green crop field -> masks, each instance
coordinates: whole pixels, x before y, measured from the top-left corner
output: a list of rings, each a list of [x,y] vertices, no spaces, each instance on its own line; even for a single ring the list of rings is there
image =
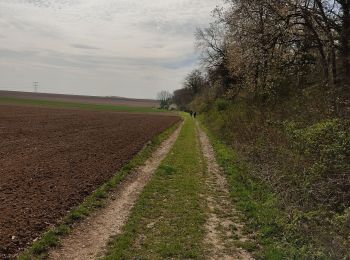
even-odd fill
[[[21,105],[40,106],[56,108],[60,108],[83,109],[90,110],[113,111],[130,112],[147,113],[151,113],[168,112],[165,110],[148,107],[138,107],[118,105],[106,104],[94,104],[80,103],[60,101],[41,100],[31,99],[25,99],[10,97],[0,97],[0,104],[10,104]]]

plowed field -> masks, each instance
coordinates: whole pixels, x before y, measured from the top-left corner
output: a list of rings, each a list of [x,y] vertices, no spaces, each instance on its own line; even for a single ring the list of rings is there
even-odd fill
[[[177,116],[131,114],[111,112],[102,112],[9,106],[0,105],[0,259],[9,257],[28,245],[35,238],[65,215],[73,207],[82,202],[85,197],[110,178],[146,144],[153,137],[180,120]]]

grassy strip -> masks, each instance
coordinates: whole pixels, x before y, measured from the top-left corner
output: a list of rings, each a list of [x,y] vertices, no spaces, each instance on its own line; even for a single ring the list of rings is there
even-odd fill
[[[118,171],[118,173],[107,182],[100,187],[81,204],[74,209],[64,218],[59,226],[50,230],[43,235],[40,239],[33,243],[33,245],[17,258],[21,260],[38,259],[45,259],[49,250],[50,249],[59,245],[60,239],[70,233],[73,224],[84,219],[97,209],[104,206],[109,192],[116,188],[128,175],[131,171],[144,164],[144,163],[159,146],[164,141],[173,133],[178,126],[178,124],[174,125],[159,135],[152,139],[150,143],[142,150],[129,162]]]
[[[194,120],[187,117],[179,137],[172,149],[160,166],[140,197],[134,208],[122,234],[111,240],[108,253],[105,259],[196,259],[202,259],[204,254],[203,241],[205,233],[204,229],[206,205],[205,198],[200,195],[206,193],[203,175],[205,171],[198,140],[196,133]]]
[[[295,234],[293,235],[290,229],[292,225],[289,223],[288,216],[282,211],[278,205],[278,201],[277,194],[273,193],[266,185],[250,177],[247,163],[239,159],[236,151],[223,142],[204,127],[213,145],[216,155],[219,164],[227,175],[231,195],[238,210],[243,213],[243,221],[246,223],[245,232],[255,235],[255,240],[259,246],[250,242],[239,242],[239,246],[249,251],[253,251],[257,259],[306,259],[311,256],[307,254],[309,250]],[[323,256],[319,257],[315,255],[311,259],[323,259]]]
[[[77,103],[73,102],[53,101],[46,100],[24,99],[8,97],[0,97],[0,103],[7,104],[26,105],[39,106],[43,106],[55,108],[69,108],[89,110],[105,111],[106,110],[111,111],[134,112],[147,113],[162,112],[166,111],[158,109],[149,107],[137,107],[121,106],[105,104],[95,104]]]

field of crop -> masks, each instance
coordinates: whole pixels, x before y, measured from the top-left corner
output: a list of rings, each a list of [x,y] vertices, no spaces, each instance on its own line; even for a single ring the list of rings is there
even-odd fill
[[[136,106],[131,103],[126,102],[126,104],[119,105],[121,104],[87,103],[71,102],[66,100],[62,101],[38,99],[36,98],[30,99],[11,97],[2,96],[0,91],[0,104],[4,105],[8,104],[12,105],[44,107],[77,109],[84,110],[110,111],[127,112],[152,113],[161,113],[166,111],[152,107],[148,107]]]
[[[71,209],[82,202],[84,198],[109,179],[127,162],[141,150],[148,141],[180,120],[179,117],[168,115],[137,114],[99,111],[75,110],[24,106],[0,105],[0,252],[0,256],[9,256],[24,248],[46,230],[57,223]]]
[[[145,99],[137,99],[117,97],[100,97],[92,96],[72,95],[56,94],[27,92],[9,91],[0,90],[0,99],[6,100],[18,100],[45,101],[57,102],[74,103],[85,104],[102,105],[125,106],[130,108],[134,107],[151,108],[155,108],[159,107],[159,102],[155,100]]]

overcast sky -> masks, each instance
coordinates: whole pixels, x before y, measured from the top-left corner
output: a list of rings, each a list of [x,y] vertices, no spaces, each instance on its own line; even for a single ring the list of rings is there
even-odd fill
[[[198,62],[194,46],[194,34],[196,27],[206,26],[211,20],[211,12],[221,0],[0,0],[0,89],[7,90],[33,91],[33,81],[39,81],[39,92],[131,97],[144,98],[155,98],[158,91],[166,89],[171,91],[180,87],[184,77]]]

